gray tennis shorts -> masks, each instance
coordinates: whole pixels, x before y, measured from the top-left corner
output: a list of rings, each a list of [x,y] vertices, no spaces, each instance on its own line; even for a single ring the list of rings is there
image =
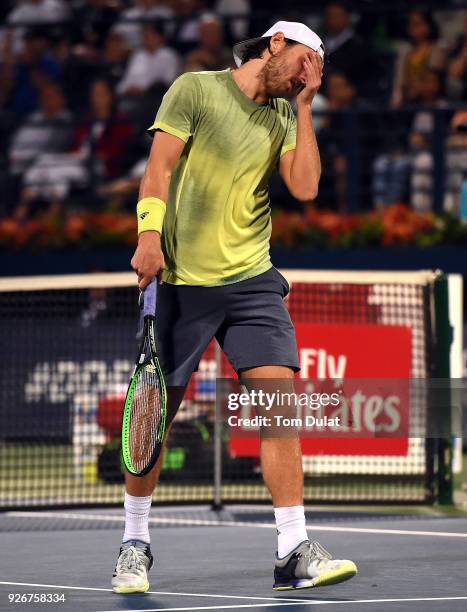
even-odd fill
[[[226,354],[233,367],[237,371],[265,365],[277,365],[288,366],[296,371],[300,369],[294,328],[283,300],[289,292],[289,285],[280,272],[273,267],[266,272],[252,278],[232,284],[216,287],[187,286],[164,283],[158,287],[156,318],[156,336],[158,353],[167,386],[183,386],[187,384],[192,373],[197,370],[200,359],[210,341],[215,337]]]

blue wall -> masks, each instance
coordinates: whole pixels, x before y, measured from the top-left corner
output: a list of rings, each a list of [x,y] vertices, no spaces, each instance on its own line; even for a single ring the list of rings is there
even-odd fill
[[[376,248],[321,250],[298,250],[272,249],[273,262],[276,266],[286,268],[320,269],[391,270],[441,269],[446,272],[463,274],[467,276],[467,247],[460,247],[404,248]],[[109,250],[57,251],[44,253],[23,251],[16,252],[0,253],[0,276],[83,273],[95,270],[112,271],[131,271],[130,262],[134,250],[123,248],[118,250]]]

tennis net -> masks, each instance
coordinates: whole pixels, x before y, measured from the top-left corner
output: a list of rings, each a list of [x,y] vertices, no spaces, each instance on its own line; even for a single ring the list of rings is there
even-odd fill
[[[0,509],[117,504],[123,500],[123,473],[120,456],[120,432],[123,401],[137,351],[136,328],[138,313],[136,279],[132,273],[97,274],[0,279],[0,323],[3,360],[0,393]],[[436,375],[434,350],[439,329],[449,323],[436,307],[436,286],[445,278],[439,273],[342,272],[285,270],[284,274],[292,288],[286,304],[296,326],[302,362],[307,372],[331,362],[326,358],[344,342],[351,353],[344,355],[346,362],[354,364],[353,376],[365,376],[369,353],[374,357],[382,329],[408,329],[409,342],[400,347],[410,365],[407,377],[423,379]],[[192,380],[172,430],[159,485],[153,498],[157,502],[178,503],[268,500],[268,495],[261,481],[257,448],[239,438],[232,439],[224,421],[216,428],[216,377],[231,376],[228,364],[213,341],[207,349]],[[436,446],[422,435],[406,438],[403,451],[374,454],[361,441],[348,452],[327,452],[323,448],[303,454],[306,502],[435,502],[438,496]],[[417,424],[417,432],[424,431],[428,406],[424,391],[410,396],[410,419]],[[380,366],[376,376],[391,377],[391,364],[386,363],[384,346],[379,346]]]

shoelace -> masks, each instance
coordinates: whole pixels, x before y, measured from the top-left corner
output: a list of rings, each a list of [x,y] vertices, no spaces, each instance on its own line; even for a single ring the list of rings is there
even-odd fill
[[[118,572],[124,571],[133,572],[138,571],[142,568],[143,564],[143,558],[144,552],[138,549],[134,546],[130,546],[122,552],[118,560],[117,567]]]
[[[308,563],[315,562],[319,565],[323,562],[326,562],[332,559],[331,555],[318,541],[314,541],[310,543],[309,550],[305,553]]]

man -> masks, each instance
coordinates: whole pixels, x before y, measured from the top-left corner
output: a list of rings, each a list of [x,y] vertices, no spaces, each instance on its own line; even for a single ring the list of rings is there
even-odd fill
[[[142,45],[142,23],[152,20],[169,20],[173,15],[173,11],[164,3],[159,0],[132,0],[129,7],[120,12],[120,17],[118,23],[113,27],[124,39],[127,46],[132,49],[136,49]],[[164,31],[167,35],[167,26],[164,26]]]
[[[4,3],[14,6],[6,18],[7,25],[16,26],[5,35],[13,45],[13,50],[15,55],[21,51],[26,30],[25,27],[35,27],[44,24],[52,24],[64,22],[69,18],[70,9],[63,0],[26,0],[22,2]]]
[[[222,21],[215,15],[211,14],[207,14],[201,17],[199,25],[199,45],[188,54],[185,61],[183,72],[191,71],[210,70],[221,70],[233,65],[232,55],[230,49],[224,45],[224,33]]]
[[[155,23],[148,23],[143,28],[143,48],[134,52],[130,60],[123,78],[118,84],[116,90],[120,96],[140,96],[146,93],[148,89],[157,83],[163,84],[166,88],[172,83],[179,71],[179,59],[177,53],[166,45],[165,37],[161,26]]]
[[[155,275],[162,275],[157,308],[157,341],[169,395],[168,421],[175,415],[189,379],[209,341],[215,336],[242,379],[252,384],[260,378],[291,382],[299,366],[294,330],[283,300],[288,291],[287,282],[270,263],[269,244],[271,226],[267,180],[277,166],[291,194],[303,202],[316,198],[320,173],[320,161],[310,112],[311,100],[320,86],[324,48],[318,36],[302,23],[278,22],[260,38],[238,43],[233,50],[238,69],[215,72],[187,73],[177,79],[164,98],[151,131],[155,132],[151,153],[141,185],[138,207],[139,241],[132,262],[142,290]],[[318,543],[308,541],[305,524],[301,454],[298,437],[265,437],[261,439],[262,473],[273,500],[278,536],[274,589],[303,588],[334,583],[353,577],[357,570],[354,562],[333,560]],[[148,526],[151,497],[161,468],[161,460],[150,474],[140,479],[126,474],[126,526],[113,580],[114,591],[124,593],[148,590],[147,570],[152,564]],[[297,121],[283,96],[297,95]]]
[[[72,124],[72,114],[67,110],[65,97],[60,87],[52,81],[42,86],[40,93],[39,110],[31,114],[15,133],[12,139],[9,150],[10,171],[13,175],[23,173],[30,164],[42,153],[46,150],[50,152],[57,152],[64,151],[69,146]]]
[[[325,31],[324,41],[329,62],[333,70],[344,75],[358,91],[363,88],[369,83],[374,88],[372,59],[362,40],[358,36],[353,27],[351,10],[345,0],[332,1],[326,6],[324,27]]]

